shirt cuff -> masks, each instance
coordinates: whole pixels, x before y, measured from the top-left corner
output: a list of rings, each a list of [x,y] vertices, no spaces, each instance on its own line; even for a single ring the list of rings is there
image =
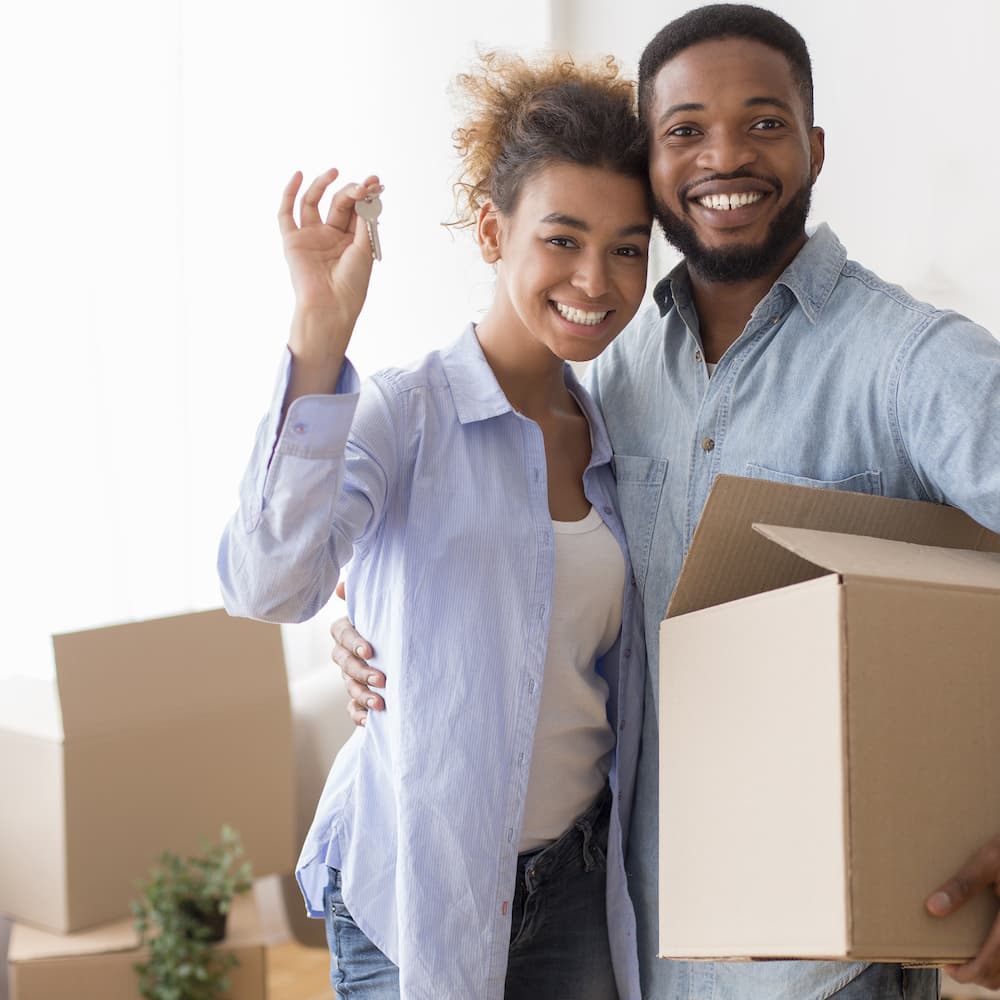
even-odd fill
[[[358,401],[361,382],[356,370],[349,360],[345,359],[334,393],[301,396],[289,406],[279,439],[276,432],[281,420],[281,410],[291,373],[292,357],[290,350],[286,347],[273,394],[268,419],[268,440],[272,442],[273,453],[320,459],[336,458],[343,454]]]

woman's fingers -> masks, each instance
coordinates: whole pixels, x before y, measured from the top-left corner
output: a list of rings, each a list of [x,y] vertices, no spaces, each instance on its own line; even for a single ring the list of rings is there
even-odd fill
[[[297,171],[285,187],[282,196],[277,217],[280,231],[283,237],[297,231],[299,227],[322,225],[324,221],[320,215],[319,205],[327,189],[340,173],[336,168],[332,168],[313,180],[302,196],[299,208],[300,219],[297,225],[295,217],[295,201],[304,179],[301,171]],[[381,193],[383,189],[376,174],[370,175],[363,183],[345,185],[334,194],[326,215],[325,224],[345,232],[357,232],[355,206],[358,201],[370,195]]]
[[[302,197],[300,207],[300,217],[302,226],[323,224],[319,211],[319,203],[329,185],[335,180],[340,172],[335,168],[331,168],[313,180]]]
[[[353,184],[345,186],[335,193],[327,213],[326,224],[345,231],[350,231],[356,220],[355,207],[356,203],[367,196],[382,191],[378,176],[372,175],[360,184]]]
[[[301,171],[296,172],[286,186],[283,192],[277,217],[280,231],[283,236],[295,231],[297,228],[294,217],[294,202],[303,178]]]

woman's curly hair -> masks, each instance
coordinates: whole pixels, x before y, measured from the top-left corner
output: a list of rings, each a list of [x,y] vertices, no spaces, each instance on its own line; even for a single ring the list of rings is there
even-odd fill
[[[455,187],[456,217],[448,224],[462,229],[475,226],[480,208],[489,201],[507,215],[514,210],[524,181],[549,164],[560,162],[607,168],[648,184],[646,131],[637,115],[634,83],[622,76],[615,60],[610,56],[591,64],[581,64],[564,55],[532,60],[493,51],[481,55],[478,70],[460,75],[454,87],[466,110],[464,121],[452,135],[461,163]]]

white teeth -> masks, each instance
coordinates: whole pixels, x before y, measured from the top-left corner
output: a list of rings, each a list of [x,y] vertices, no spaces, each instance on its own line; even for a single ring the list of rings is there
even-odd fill
[[[582,325],[593,326],[597,325],[605,319],[610,311],[594,312],[589,312],[566,306],[557,302],[554,304],[557,310],[562,317],[571,322]]]
[[[736,194],[713,194],[697,199],[698,203],[707,208],[726,211],[755,203],[765,196],[762,192],[755,191]]]

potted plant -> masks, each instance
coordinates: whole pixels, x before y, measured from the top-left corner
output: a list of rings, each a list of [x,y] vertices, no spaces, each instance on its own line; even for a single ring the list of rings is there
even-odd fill
[[[251,865],[244,858],[239,834],[225,825],[218,843],[203,842],[200,854],[184,858],[166,850],[151,870],[149,878],[140,884],[143,898],[132,903],[134,923],[142,944],[148,946],[149,958],[135,966],[140,982],[140,993],[147,1000],[216,1000],[228,991],[228,971],[238,963],[236,957],[213,948],[213,943],[224,939],[226,920],[233,897],[248,890],[252,884]]]

